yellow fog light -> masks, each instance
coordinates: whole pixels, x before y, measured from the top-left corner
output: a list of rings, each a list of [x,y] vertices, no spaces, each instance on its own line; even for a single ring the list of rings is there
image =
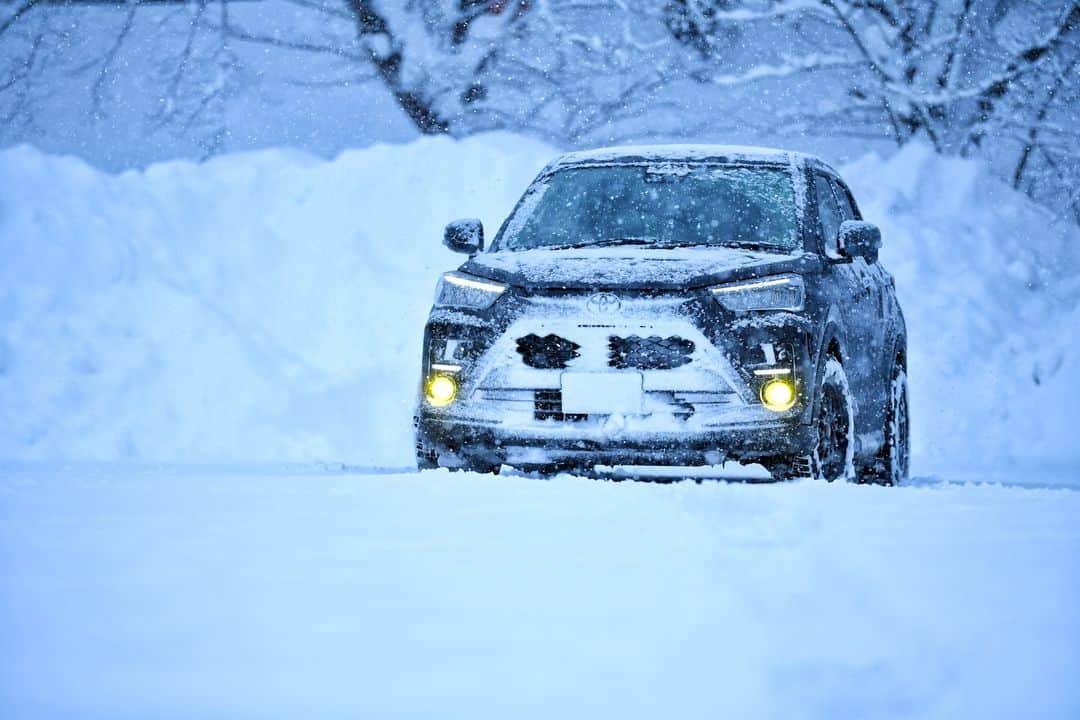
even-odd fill
[[[457,384],[453,378],[445,375],[436,375],[429,379],[427,386],[427,398],[430,404],[439,407],[447,405],[455,399],[458,390]]]
[[[796,397],[794,385],[788,380],[776,378],[763,385],[760,393],[763,404],[770,410],[780,412],[790,409],[794,405]]]

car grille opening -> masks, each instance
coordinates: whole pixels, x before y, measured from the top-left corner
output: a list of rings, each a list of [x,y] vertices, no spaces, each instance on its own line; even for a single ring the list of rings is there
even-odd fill
[[[673,369],[688,364],[695,349],[693,341],[676,336],[663,337],[657,336],[640,337],[634,335],[627,337],[610,336],[609,341],[609,366],[619,369],[664,370]]]
[[[535,390],[535,405],[534,416],[536,420],[552,420],[560,422],[567,421],[583,421],[588,418],[586,414],[566,413],[562,412],[562,395],[561,390]]]
[[[542,337],[533,333],[517,339],[517,351],[522,357],[524,363],[531,367],[539,369],[561,369],[566,368],[569,362],[580,356],[578,344],[554,334],[549,334]]]

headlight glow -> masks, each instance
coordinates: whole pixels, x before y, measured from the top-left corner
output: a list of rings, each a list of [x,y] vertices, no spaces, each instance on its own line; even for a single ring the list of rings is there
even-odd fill
[[[506,289],[506,285],[501,284],[470,277],[461,273],[453,272],[444,274],[440,281],[436,292],[435,307],[458,307],[474,309],[485,309],[491,306],[495,301]]]
[[[778,310],[801,311],[805,303],[805,286],[801,275],[788,274],[756,280],[721,285],[710,289],[714,298],[727,309],[734,312],[742,312],[754,310]]]
[[[762,402],[766,408],[775,412],[781,412],[790,409],[795,404],[796,394],[794,386],[790,381],[785,379],[776,378],[769,381],[762,386],[760,393]]]
[[[447,405],[455,399],[458,390],[457,385],[454,379],[446,375],[435,375],[428,380],[426,390],[427,399],[430,404],[437,407],[442,407]]]

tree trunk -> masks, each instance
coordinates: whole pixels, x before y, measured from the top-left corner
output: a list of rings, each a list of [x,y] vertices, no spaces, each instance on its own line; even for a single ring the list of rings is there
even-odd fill
[[[401,72],[403,57],[402,47],[386,21],[373,6],[371,0],[347,0],[346,5],[356,18],[358,36],[365,45],[372,63],[378,71],[379,76],[402,110],[422,134],[432,135],[449,133],[449,122],[441,117],[431,100],[420,91],[406,87]],[[381,54],[367,39],[379,36],[384,37],[388,52]]]

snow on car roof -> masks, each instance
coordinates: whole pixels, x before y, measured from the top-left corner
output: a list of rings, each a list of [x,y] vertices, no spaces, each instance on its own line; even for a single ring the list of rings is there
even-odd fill
[[[662,161],[668,162],[718,160],[737,161],[769,161],[801,164],[811,160],[822,162],[817,157],[808,154],[765,147],[697,144],[670,144],[663,145],[619,146],[572,152],[558,157],[549,165],[549,169],[582,163],[610,162],[631,160]]]

